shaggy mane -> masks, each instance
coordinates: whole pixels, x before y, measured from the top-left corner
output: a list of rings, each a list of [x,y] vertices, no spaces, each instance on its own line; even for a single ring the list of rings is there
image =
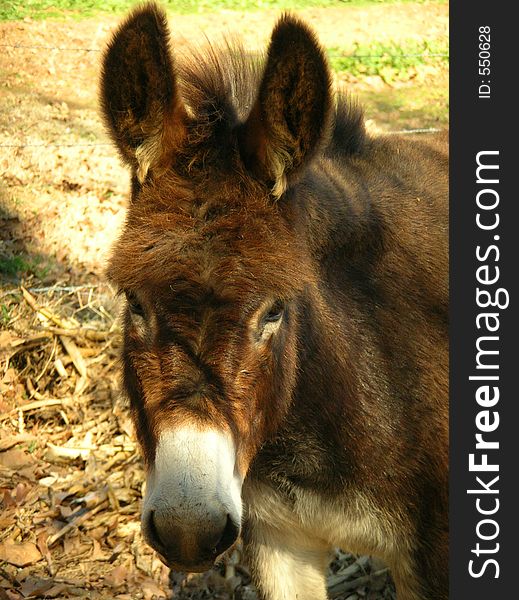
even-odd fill
[[[250,112],[257,95],[263,69],[264,55],[248,53],[239,39],[226,37],[220,44],[212,44],[208,40],[203,48],[190,47],[176,52],[178,59],[175,66],[182,97],[196,118],[212,116],[218,119],[224,119],[231,125],[244,121]]]
[[[199,49],[192,47],[177,49],[175,66],[180,92],[192,116],[200,123],[210,126],[217,122],[224,122],[230,129],[246,120],[255,102],[264,69],[265,53],[247,51],[240,40],[230,36],[217,45],[207,41],[205,46]],[[324,151],[328,153],[338,153],[349,154],[358,153],[362,148],[365,137],[364,116],[360,105],[344,91],[337,91],[332,132]]]

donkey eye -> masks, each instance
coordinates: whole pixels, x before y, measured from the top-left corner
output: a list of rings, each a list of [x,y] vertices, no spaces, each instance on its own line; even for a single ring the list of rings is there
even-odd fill
[[[143,317],[145,313],[142,305],[137,298],[134,292],[126,291],[126,297],[130,311],[134,315]]]
[[[282,317],[284,313],[284,306],[282,302],[278,301],[272,306],[262,319],[263,323],[275,323],[279,321]]]

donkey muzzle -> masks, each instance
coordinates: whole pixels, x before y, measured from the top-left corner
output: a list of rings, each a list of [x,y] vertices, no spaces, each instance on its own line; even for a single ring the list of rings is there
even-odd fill
[[[209,569],[218,557],[235,543],[239,534],[239,527],[228,513],[223,510],[219,515],[209,515],[206,519],[195,522],[180,521],[165,510],[152,510],[147,513],[143,526],[148,543],[154,548],[169,567],[193,572],[204,571]]]
[[[154,463],[149,470],[142,517],[142,528],[145,539],[159,554],[168,566],[186,571],[203,571],[208,569],[220,555],[233,545],[239,536],[242,510],[241,497],[242,478],[237,473],[235,448],[230,434],[213,429],[200,429],[184,427],[161,434],[157,443]]]

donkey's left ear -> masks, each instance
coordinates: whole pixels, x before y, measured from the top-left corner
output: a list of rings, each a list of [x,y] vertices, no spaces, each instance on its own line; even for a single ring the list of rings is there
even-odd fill
[[[284,192],[287,186],[308,163],[318,150],[326,135],[331,116],[331,76],[325,55],[312,31],[303,23],[291,16],[285,14],[274,28],[269,46],[265,69],[256,102],[246,122],[239,129],[239,140],[242,157],[247,167],[271,185],[273,194],[278,197]]]
[[[184,133],[186,112],[178,94],[172,58],[169,48],[169,33],[165,14],[154,4],[149,3],[133,12],[115,33],[104,56],[101,83],[101,104],[109,131],[122,156],[142,182],[150,168],[154,166],[181,141]]]

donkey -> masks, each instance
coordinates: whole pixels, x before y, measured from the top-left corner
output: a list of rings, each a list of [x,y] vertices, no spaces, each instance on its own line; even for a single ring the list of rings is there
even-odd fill
[[[326,56],[309,27],[293,16],[283,15],[275,25],[264,60],[249,56],[236,41],[194,50],[175,61],[170,50],[166,16],[154,3],[137,8],[116,31],[103,57],[101,103],[109,133],[132,174],[131,197],[124,227],[109,259],[108,276],[126,298],[122,357],[123,379],[146,468],[147,483],[141,521],[145,538],[171,569],[205,571],[240,539],[256,585],[263,600],[325,600],[325,574],[332,547],[380,556],[391,568],[400,600],[443,600],[447,598],[448,530],[448,227],[447,223],[448,167],[446,136],[368,135],[359,106],[333,89]]]

